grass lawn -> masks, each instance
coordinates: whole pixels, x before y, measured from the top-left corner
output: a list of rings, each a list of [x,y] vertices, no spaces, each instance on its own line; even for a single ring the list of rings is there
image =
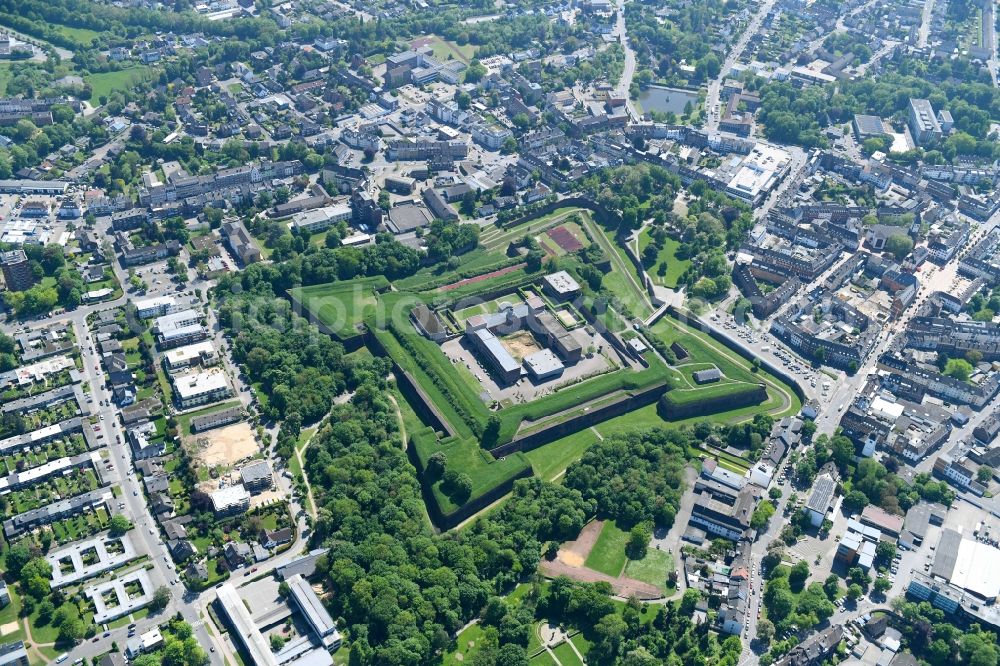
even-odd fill
[[[152,74],[152,69],[146,66],[139,65],[118,71],[91,74],[84,77],[86,83],[90,85],[92,90],[91,101],[98,102],[102,96],[108,96],[115,91],[125,91],[150,78]]]
[[[691,263],[690,259],[678,259],[676,253],[680,245],[679,241],[668,236],[655,261],[647,270],[655,283],[670,288],[676,288],[680,277],[687,269]],[[648,227],[639,235],[639,256],[642,257],[645,249],[652,241]],[[659,275],[658,267],[662,262],[666,262],[666,271],[664,275]]]
[[[461,45],[433,35],[419,39],[422,42],[429,40],[427,44],[431,47],[434,57],[442,62],[452,59],[458,60],[466,63],[470,62],[475,53],[475,46],[471,44]]]
[[[484,630],[481,625],[477,623],[468,627],[459,634],[456,638],[456,651],[445,654],[442,663],[446,666],[458,666],[459,664],[468,663],[478,650],[479,643],[484,634]]]
[[[549,443],[525,454],[531,464],[535,474],[545,480],[552,480],[561,474],[570,464],[579,459],[588,448],[598,440],[597,436],[590,428]]]
[[[627,558],[625,550],[629,535],[618,527],[614,521],[605,521],[597,541],[594,545],[585,562],[586,567],[606,574],[615,577],[619,576],[625,566]]]
[[[55,30],[64,36],[82,45],[90,45],[93,39],[101,36],[100,32],[85,28],[81,28],[63,25],[54,24],[50,24]]]
[[[8,63],[0,64],[0,95],[5,95],[6,93],[7,86],[12,78],[11,65]]]
[[[604,275],[603,285],[629,307],[633,315],[644,318],[653,312],[651,306],[646,299],[646,294],[642,286],[643,282],[638,273],[635,266],[626,254],[624,249],[611,234],[593,220],[589,214],[585,215],[581,214],[584,228],[595,238],[598,245],[602,247],[611,262],[613,271]]]
[[[16,631],[3,635],[0,639],[3,643],[7,643],[25,639],[23,627],[19,617],[22,605],[18,594],[15,589],[15,584],[8,585],[8,591],[10,598],[10,602],[7,606],[0,610],[0,625],[6,624],[12,622],[18,622],[18,628]]]
[[[556,662],[551,657],[548,652],[542,652],[529,660],[529,666],[555,666]]]
[[[388,282],[382,275],[372,278],[362,278],[354,280],[292,289],[290,294],[294,302],[339,337],[344,338],[353,337],[356,333],[356,328],[362,321],[367,311],[375,306],[377,302],[375,292],[388,286]]]
[[[54,643],[58,637],[59,631],[58,627],[53,626],[51,622],[40,625],[38,619],[38,608],[29,616],[29,622],[31,629],[32,637],[36,643]],[[61,608],[71,617],[80,615],[79,609],[72,602],[65,602]]]
[[[568,642],[564,642],[556,646],[552,651],[563,666],[583,666],[583,662],[577,655],[572,646]]]
[[[649,583],[658,587],[662,590],[666,590],[666,582],[668,573],[674,569],[673,557],[667,552],[653,548],[648,550],[645,557],[640,560],[629,560],[626,566],[625,575],[631,578]]]

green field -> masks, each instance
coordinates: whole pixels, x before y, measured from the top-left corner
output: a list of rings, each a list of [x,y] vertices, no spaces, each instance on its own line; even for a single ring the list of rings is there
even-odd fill
[[[52,25],[56,30],[67,38],[81,45],[86,46],[90,45],[94,39],[100,37],[102,33],[90,29],[74,27],[63,25]]]
[[[620,576],[626,564],[627,558],[625,550],[628,540],[628,533],[618,528],[614,521],[604,521],[602,529],[597,541],[588,555],[585,562],[586,567],[613,577]]]
[[[625,568],[624,576],[657,586],[664,592],[667,588],[666,583],[669,572],[674,569],[673,557],[667,552],[651,548],[641,560],[629,560]]]
[[[563,666],[583,666],[583,663],[571,646],[569,642],[564,642],[552,649],[553,653],[562,665]]]
[[[454,59],[465,63],[469,63],[475,54],[475,46],[471,44],[459,45],[455,42],[446,40],[434,35],[429,35],[428,37],[413,41],[418,42],[429,40],[427,45],[431,47],[432,51],[434,57],[442,62]]]
[[[0,63],[0,95],[6,95],[7,86],[13,76],[10,63]]]
[[[343,339],[356,335],[357,327],[362,321],[366,313],[377,304],[376,291],[385,289],[389,283],[382,275],[370,278],[361,278],[349,281],[332,283],[292,289],[290,293],[292,299],[300,305],[327,328]]]
[[[102,96],[107,97],[114,92],[125,91],[152,77],[153,71],[150,67],[139,65],[123,69],[124,70],[85,75],[84,80],[91,88],[91,102],[98,102]]]
[[[668,236],[655,261],[647,268],[647,272],[655,283],[670,288],[676,288],[680,277],[691,264],[691,259],[678,259],[676,254],[680,244],[675,238]],[[645,249],[652,241],[648,226],[641,233],[639,237],[639,256],[642,257]],[[658,270],[659,264],[666,262],[666,273],[661,276]]]
[[[460,664],[467,663],[478,651],[479,643],[485,633],[481,625],[477,623],[469,626],[456,636],[456,642],[457,648],[455,652],[446,653],[442,659],[443,666],[459,666]]]
[[[8,587],[8,591],[10,598],[10,603],[2,609],[0,609],[0,625],[14,622],[18,623],[18,629],[8,634],[4,634],[2,637],[3,642],[8,643],[13,641],[25,639],[25,633],[19,617],[21,611],[22,605],[15,586],[12,582]]]
[[[456,311],[453,313],[457,321],[462,325],[470,317],[475,315],[490,314],[497,312],[501,303],[508,303],[515,306],[523,302],[521,296],[515,292],[483,303],[479,303],[464,309]]]
[[[558,476],[573,462],[579,459],[588,448],[599,440],[593,430],[587,429],[547,444],[525,454],[531,464],[536,476],[546,480],[551,480]]]

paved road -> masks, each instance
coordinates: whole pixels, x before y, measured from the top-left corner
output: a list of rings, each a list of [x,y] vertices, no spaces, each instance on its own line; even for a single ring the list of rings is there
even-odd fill
[[[718,77],[709,83],[706,99],[706,118],[705,129],[710,132],[716,131],[719,123],[719,114],[713,114],[713,110],[719,103],[719,98],[723,81],[728,78],[730,70],[739,60],[746,48],[750,40],[761,28],[764,18],[768,15],[775,4],[775,0],[765,0],[759,7],[740,37],[729,53],[721,68]]]
[[[918,47],[923,48],[927,47],[930,30],[935,0],[924,0],[924,4],[922,12],[921,25],[919,30],[917,43]]]
[[[200,644],[206,649],[215,648],[210,655],[213,665],[222,665],[226,655],[230,663],[237,663],[230,646],[220,637],[207,616],[207,608],[215,599],[215,588],[198,593],[187,591],[182,582],[169,583],[179,578],[156,524],[147,507],[141,484],[134,473],[130,450],[109,391],[105,388],[99,353],[86,320],[93,313],[120,307],[135,296],[129,294],[128,273],[113,261],[113,270],[127,292],[117,299],[81,307],[60,315],[24,324],[4,326],[7,331],[44,328],[56,323],[71,325],[78,340],[83,366],[83,380],[89,387],[94,402],[86,407],[101,418],[99,425],[109,449],[114,475],[110,482],[119,484],[123,494],[114,501],[113,511],[125,513],[136,526],[130,533],[138,553],[148,555],[154,565],[149,574],[154,587],[167,586],[171,593],[171,599],[165,611],[136,621],[138,634],[153,627],[178,612],[191,624]],[[300,555],[305,549],[308,527],[304,513],[294,497],[289,504],[296,519],[297,540],[291,549],[257,566],[253,578],[266,575]],[[81,643],[69,653],[71,658],[98,656],[110,650],[112,641],[123,647],[127,640],[127,627],[110,630],[107,638],[99,631],[97,640]],[[271,424],[266,430],[278,490],[292,498],[291,481],[281,473],[282,463],[273,456],[273,442],[277,432],[277,425]],[[252,396],[227,353],[222,355],[240,400],[246,407]],[[207,316],[217,347],[222,351],[228,347],[213,311],[209,307]],[[152,287],[143,297],[172,292],[174,287],[165,278],[157,277],[164,284]],[[238,572],[229,580],[238,586],[250,580],[247,573]],[[198,281],[188,285],[188,289],[199,289],[206,294],[212,282]],[[144,267],[145,276],[152,279],[159,267]],[[98,235],[108,234],[108,229],[97,228]],[[118,502],[124,503],[124,509],[118,509]]]
[[[983,22],[985,37],[984,47],[990,51],[991,55],[987,63],[994,86],[996,87],[1000,86],[1000,74],[997,73],[1000,68],[1000,59],[998,59],[996,32],[995,6],[995,2],[987,2],[983,14]]]
[[[633,121],[638,121],[640,116],[630,96],[630,88],[636,68],[636,60],[635,53],[631,46],[628,38],[624,12],[624,0],[618,0],[617,7],[617,19],[613,34],[617,36],[624,51],[625,61],[622,74],[616,87],[616,94],[626,100],[626,108]]]

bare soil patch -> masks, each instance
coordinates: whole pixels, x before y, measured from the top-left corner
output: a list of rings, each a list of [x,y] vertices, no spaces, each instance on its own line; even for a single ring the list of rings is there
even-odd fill
[[[187,438],[187,444],[193,455],[199,462],[210,467],[218,465],[233,465],[256,454],[259,448],[252,428],[248,422],[241,422],[202,433]]]
[[[504,345],[517,361],[522,361],[526,357],[541,350],[541,348],[530,332],[523,330],[502,338]]]
[[[604,522],[600,520],[594,520],[584,527],[576,540],[566,542],[562,545],[557,554],[556,560],[572,567],[582,567],[587,557],[600,535]]]

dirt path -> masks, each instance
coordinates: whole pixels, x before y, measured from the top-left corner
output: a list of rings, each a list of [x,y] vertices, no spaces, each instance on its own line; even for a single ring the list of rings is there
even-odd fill
[[[621,272],[634,289],[634,294],[638,299],[642,306],[651,312],[655,310],[644,287],[636,281],[632,264],[621,257],[613,240],[607,237],[590,215],[581,216],[583,227],[597,242],[605,252],[615,269]]]
[[[302,476],[306,489],[306,497],[308,505],[307,509],[314,520],[317,518],[317,511],[311,486],[306,472],[303,458],[303,454],[318,430],[318,427],[308,438],[301,448],[296,448],[295,453],[297,460],[302,471]]]
[[[23,626],[25,633],[25,643],[31,646],[27,651],[34,653],[42,663],[46,663],[50,660],[37,648],[42,647],[53,647],[55,643],[37,643],[32,636],[29,623],[28,618],[23,618]]]
[[[623,598],[627,598],[634,595],[641,600],[659,599],[664,596],[660,589],[653,585],[626,577],[615,577],[583,567],[576,567],[565,564],[557,559],[552,561],[543,561],[540,565],[539,569],[545,576],[554,578],[560,576],[565,576],[573,580],[590,583],[602,581],[607,582],[612,586],[615,595]]]
[[[401,410],[395,396],[390,393],[386,393],[387,397],[392,404],[398,421],[403,448],[406,449],[408,441],[408,438]]]
[[[604,524],[602,520],[594,520],[587,524],[581,531],[577,539],[565,542],[557,553],[557,559],[561,562],[570,566],[582,567],[587,557],[598,539]]]

